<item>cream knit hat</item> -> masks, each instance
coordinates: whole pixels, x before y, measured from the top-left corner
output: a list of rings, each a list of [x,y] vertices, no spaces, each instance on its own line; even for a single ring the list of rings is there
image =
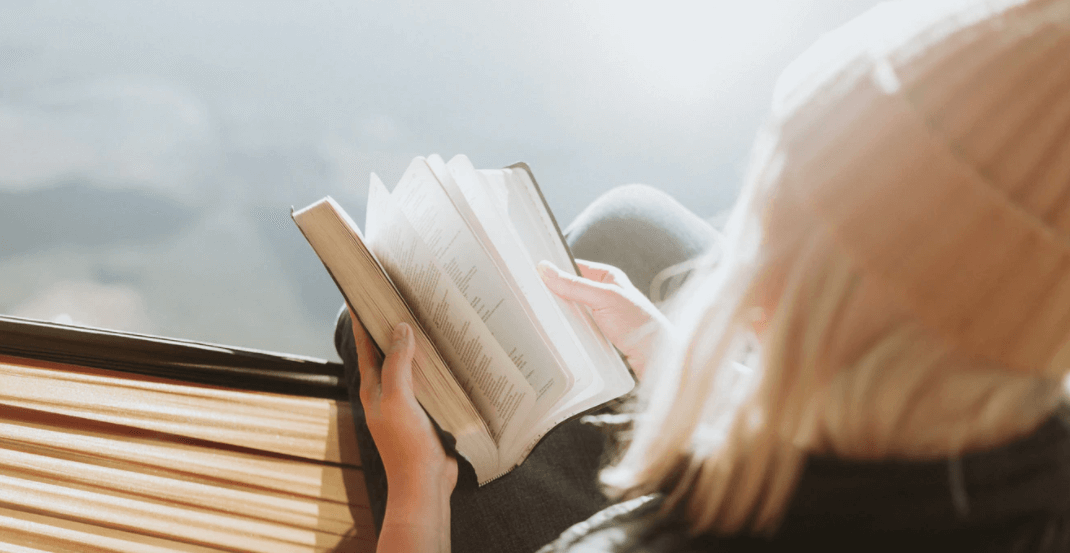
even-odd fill
[[[773,117],[779,128],[775,162],[765,177],[778,195],[824,221],[864,270],[884,281],[916,316],[954,342],[964,352],[998,362],[1014,370],[1053,377],[1070,372],[1070,0],[939,2],[927,0],[879,8],[825,38],[789,68],[779,85]],[[830,69],[827,60],[830,53],[841,60]]]

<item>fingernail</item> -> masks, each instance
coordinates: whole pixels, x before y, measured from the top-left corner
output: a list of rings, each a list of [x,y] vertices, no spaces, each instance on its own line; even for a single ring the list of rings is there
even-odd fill
[[[393,352],[399,351],[405,348],[407,344],[408,337],[411,333],[407,324],[403,322],[400,322],[394,328],[392,334],[390,351]]]
[[[542,260],[537,265],[537,269],[540,274],[544,277],[553,277],[557,276],[554,266],[548,260]]]

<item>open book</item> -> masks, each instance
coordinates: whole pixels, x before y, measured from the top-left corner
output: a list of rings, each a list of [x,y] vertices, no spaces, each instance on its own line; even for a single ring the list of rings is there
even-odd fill
[[[535,265],[545,258],[564,270],[576,272],[575,262],[526,164],[497,170],[476,170],[463,155],[446,162],[435,155],[414,160],[392,193],[372,174],[364,234],[331,197],[292,214],[294,219],[381,350],[388,349],[393,326],[402,321],[414,326],[417,350],[413,368],[416,397],[435,421],[457,439],[457,450],[473,465],[479,484],[485,484],[518,466],[547,432],[566,419],[627,393],[636,384],[631,372],[583,306],[558,298],[543,284]]]

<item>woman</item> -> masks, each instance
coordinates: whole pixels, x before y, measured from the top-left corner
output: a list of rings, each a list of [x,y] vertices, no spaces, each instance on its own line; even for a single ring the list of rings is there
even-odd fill
[[[787,71],[778,86],[771,123],[757,145],[754,166],[728,225],[721,263],[692,276],[670,311],[673,328],[647,358],[640,416],[623,452],[600,476],[619,503],[562,535],[547,551],[765,551],[820,546],[836,550],[1070,551],[1070,433],[1064,421],[1064,378],[1070,370],[1070,2],[1063,0],[985,2],[883,6],[822,40]],[[402,331],[383,364],[381,393],[375,371],[363,369],[362,399],[391,484],[379,550],[433,550],[449,546],[450,493],[457,470],[411,395],[408,334]],[[606,333],[627,349],[636,324],[666,326],[628,287],[573,279],[551,272],[547,285],[607,315]],[[623,311],[634,319],[610,332]],[[371,367],[370,347],[361,355]]]

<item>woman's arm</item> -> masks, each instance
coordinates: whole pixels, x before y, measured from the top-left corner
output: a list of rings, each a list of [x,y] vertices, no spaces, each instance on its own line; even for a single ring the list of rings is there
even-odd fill
[[[377,548],[378,552],[450,552],[450,496],[456,484],[458,473],[457,460],[446,453],[426,414],[416,399],[413,391],[411,362],[416,347],[411,327],[401,322],[394,330],[393,341],[381,366],[375,348],[359,320],[351,312],[361,380],[360,399],[365,411],[368,426],[383,461],[388,487],[386,510]]]
[[[385,516],[379,538],[377,552],[382,553],[391,552],[450,552],[450,497],[453,485],[444,485],[448,480],[446,476],[441,476],[425,483],[416,478],[406,481],[405,490],[400,490],[390,481]]]

